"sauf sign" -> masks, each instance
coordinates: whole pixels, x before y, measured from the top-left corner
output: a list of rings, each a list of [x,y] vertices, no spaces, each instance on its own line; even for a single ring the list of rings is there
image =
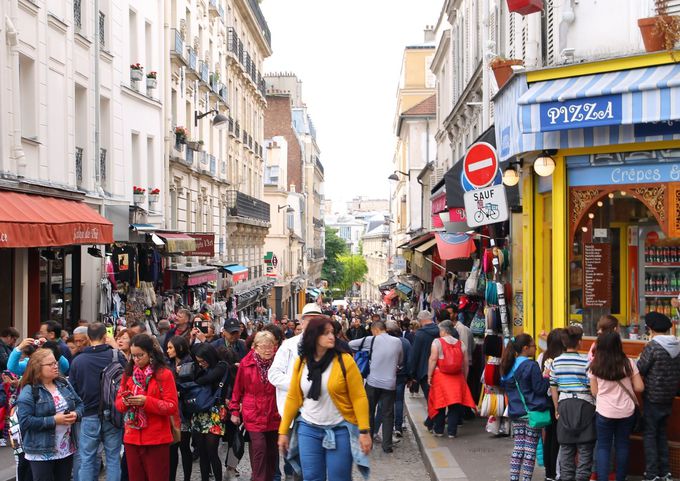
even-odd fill
[[[493,183],[499,171],[496,149],[489,144],[480,142],[473,145],[469,148],[464,160],[462,179],[463,188],[466,180],[476,188],[464,193],[465,214],[467,225],[471,228],[502,222],[509,218],[505,188],[502,184],[488,186]]]
[[[548,102],[540,104],[541,131],[548,131],[611,125],[617,125],[621,123],[622,113],[622,100],[620,95],[611,95],[591,98],[566,100],[562,102]]]

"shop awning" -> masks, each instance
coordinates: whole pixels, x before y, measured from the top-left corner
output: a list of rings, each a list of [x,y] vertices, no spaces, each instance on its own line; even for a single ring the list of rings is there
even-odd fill
[[[312,299],[317,299],[321,293],[320,290],[313,288],[307,288],[306,291],[306,293],[312,297]]]
[[[231,274],[233,282],[238,282],[242,280],[248,280],[248,268],[244,266],[236,264],[224,266],[224,270]]]
[[[412,292],[412,288],[402,283],[398,283],[396,287],[396,289],[405,295],[409,297]]]
[[[165,242],[168,252],[181,253],[196,250],[196,240],[188,235],[181,233],[177,233],[157,232],[157,236],[161,238]]]
[[[141,223],[143,224],[130,224],[130,230],[137,232],[149,233],[154,232],[158,229],[156,225],[145,223]]]
[[[383,301],[387,303],[390,303],[394,298],[398,297],[398,293],[397,293],[396,289],[392,289],[383,297]]]
[[[397,282],[397,281],[392,278],[387,281],[379,285],[378,288],[381,292],[382,291],[388,290],[396,286]]]
[[[192,286],[199,285],[204,283],[217,281],[218,277],[217,271],[213,266],[180,266],[166,269],[168,271],[187,275],[187,285]]]
[[[0,191],[0,248],[18,248],[60,246],[78,244],[108,244],[113,242],[113,224],[83,202],[39,195],[28,194],[11,191]]]
[[[476,250],[476,246],[471,236],[464,234],[435,233],[439,256],[443,261],[447,260],[470,257]]]
[[[674,120],[680,119],[680,64],[670,64],[651,67],[560,79],[534,83],[518,100],[521,132],[532,133],[617,125],[627,125]]]
[[[417,252],[425,253],[430,250],[433,246],[435,246],[437,242],[435,238],[433,238],[415,248]]]

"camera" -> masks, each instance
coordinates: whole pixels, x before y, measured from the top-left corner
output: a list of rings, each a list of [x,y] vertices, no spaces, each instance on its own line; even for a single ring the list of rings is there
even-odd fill
[[[39,347],[43,345],[44,343],[45,342],[41,339],[36,339],[33,341],[33,345],[37,347]]]
[[[201,320],[195,320],[194,323],[194,327],[200,330],[202,333],[207,334],[208,332],[209,321]]]

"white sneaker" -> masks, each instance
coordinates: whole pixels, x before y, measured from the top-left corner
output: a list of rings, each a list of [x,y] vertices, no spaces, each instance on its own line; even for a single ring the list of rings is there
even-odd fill
[[[7,440],[3,438],[0,438],[0,447],[6,447],[7,445]]]

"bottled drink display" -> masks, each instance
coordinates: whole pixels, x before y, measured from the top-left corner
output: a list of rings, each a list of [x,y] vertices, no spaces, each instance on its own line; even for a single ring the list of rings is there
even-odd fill
[[[645,262],[649,264],[672,263],[680,263],[680,246],[674,245],[666,246],[648,245],[645,248]]]

